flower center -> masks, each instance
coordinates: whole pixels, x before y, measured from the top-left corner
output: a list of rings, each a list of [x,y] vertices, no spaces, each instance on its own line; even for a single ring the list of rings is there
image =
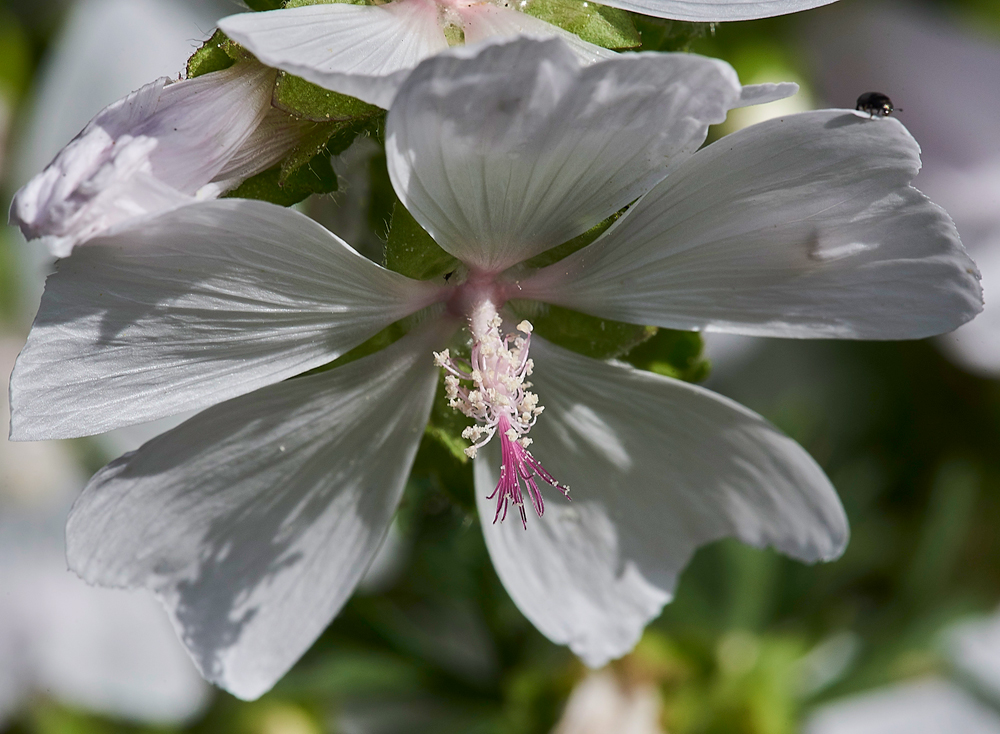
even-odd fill
[[[528,494],[538,517],[543,516],[544,504],[537,479],[559,490],[568,498],[569,488],[557,482],[528,449],[533,441],[526,436],[544,409],[538,402],[537,395],[529,391],[531,383],[526,381],[533,371],[533,361],[528,357],[532,327],[527,320],[517,325],[517,332],[501,336],[502,320],[491,302],[487,300],[474,310],[469,320],[473,343],[469,362],[452,358],[448,349],[435,354],[435,364],[444,369],[446,395],[450,406],[477,421],[463,431],[463,438],[472,442],[464,452],[471,458],[499,432],[501,442],[502,460],[498,485],[488,498],[497,500],[494,522],[505,520],[511,502],[519,510],[523,526],[527,527],[523,493]]]

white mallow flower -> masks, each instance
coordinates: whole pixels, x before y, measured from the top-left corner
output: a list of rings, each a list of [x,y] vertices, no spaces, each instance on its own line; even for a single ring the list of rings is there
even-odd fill
[[[59,153],[48,167],[28,182],[13,198],[10,217],[28,239],[44,238],[54,256],[65,257],[77,245],[137,217],[143,217],[203,199],[214,198],[239,184],[242,180],[277,163],[299,141],[304,124],[270,106],[276,72],[251,60],[236,64],[228,69],[177,82],[162,77],[105,108]]]
[[[497,572],[519,608],[545,634],[596,667],[628,651],[671,596],[679,573],[697,546],[728,535],[808,561],[835,558],[847,542],[847,522],[831,483],[803,449],[752,412],[701,388],[617,363],[586,358],[530,334],[529,324],[500,324],[508,298],[529,298],[640,324],[798,337],[915,338],[952,329],[982,308],[977,276],[946,214],[908,184],[919,166],[917,145],[897,120],[867,120],[843,109],[805,113],[749,127],[699,151],[707,130],[745,97],[734,70],[723,62],[685,54],[630,54],[587,67],[562,42],[524,40],[445,53],[422,63],[404,84],[387,118],[386,149],[392,186],[413,217],[463,266],[451,277],[418,282],[377,266],[303,214],[261,202],[229,199],[192,204],[96,240],[59,263],[12,379],[12,435],[18,441],[90,434],[191,409],[206,410],[97,473],[77,503],[68,524],[69,564],[94,584],[151,588],[161,598],[198,666],[209,679],[247,699],[265,692],[304,652],[347,600],[386,533],[421,439],[443,364],[449,369],[451,395],[480,425],[474,474],[483,529]],[[391,346],[344,365],[288,380],[332,361],[390,324],[427,308],[421,323]],[[520,263],[594,227],[627,206],[627,211],[594,243],[538,272]],[[517,509],[556,481],[571,488],[571,504],[558,491],[526,522],[490,522],[504,503]],[[464,365],[444,350],[460,328],[469,329],[475,364]]]
[[[219,27],[264,63],[302,77],[318,85],[388,109],[401,81],[419,62],[447,48],[456,36],[471,44],[490,39],[524,36],[540,39],[558,37],[567,42],[582,59],[592,62],[614,56],[614,52],[593,44],[560,27],[523,12],[532,0],[395,0],[386,3],[356,4],[334,0],[263,12],[240,14],[221,19]],[[665,18],[711,22],[769,17],[824,5],[836,0],[756,0],[752,2],[724,0],[612,0],[602,4]]]

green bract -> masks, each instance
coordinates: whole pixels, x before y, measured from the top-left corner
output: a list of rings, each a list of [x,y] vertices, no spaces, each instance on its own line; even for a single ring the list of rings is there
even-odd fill
[[[212,37],[203,43],[201,47],[189,58],[186,68],[187,79],[194,78],[209,73],[223,70],[232,66],[240,56],[241,50],[239,46],[233,42],[220,30],[216,30]]]
[[[281,72],[275,85],[274,106],[298,117],[318,122],[331,121],[345,121],[382,116],[385,112],[379,108],[348,96],[324,89],[295,76]]]
[[[612,49],[635,48],[643,43],[629,13],[622,10],[603,6],[584,0],[526,0],[526,2],[518,2],[516,7],[523,12],[562,28],[593,44]]]

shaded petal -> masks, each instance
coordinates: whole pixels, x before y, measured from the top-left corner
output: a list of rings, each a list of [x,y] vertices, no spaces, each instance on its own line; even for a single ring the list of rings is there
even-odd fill
[[[829,4],[837,0],[605,0],[602,4],[656,17],[703,22],[716,22],[746,20],[784,15]]]
[[[585,62],[590,63],[617,56],[615,52],[585,41],[575,34],[560,27],[511,8],[485,3],[476,3],[471,5],[456,7],[455,12],[463,22],[466,45],[494,39],[520,36],[538,39],[558,37],[567,43],[574,52]]]
[[[679,329],[703,329],[763,336],[887,339],[919,338],[948,331],[971,319],[983,307],[978,273],[947,214],[909,184],[919,168],[919,147],[898,120],[875,120],[843,110],[823,110],[771,120],[734,133],[698,152],[632,208],[602,239],[522,282],[522,295],[608,318]]]
[[[67,528],[69,566],[87,580],[100,585],[151,588],[161,598],[198,667],[207,678],[245,700],[261,696],[305,652],[347,600],[375,554],[399,500],[428,416],[438,376],[430,351],[447,339],[444,321],[435,321],[382,351],[333,370],[275,385],[211,408],[104,468],[93,478],[74,507]]]
[[[221,20],[218,25],[228,36],[245,47],[264,63],[296,75],[325,88],[355,97],[387,109],[399,85],[412,68],[421,61],[448,47],[438,20],[438,8],[434,0],[405,0],[376,6],[362,6],[338,3],[306,6],[264,12],[239,14]]]
[[[231,199],[193,204],[100,239],[59,263],[57,272],[49,279],[38,315],[11,380],[12,437],[17,440],[88,435],[211,405],[325,364],[393,322],[427,305],[437,294],[435,286],[411,280],[373,264],[305,215],[263,202]]]
[[[269,109],[275,72],[255,63],[242,63],[225,70],[174,83],[160,78],[105,109],[57,155],[51,164],[15,194],[11,209],[11,223],[18,225],[28,239],[45,237],[54,255],[67,256],[73,247],[134,216],[170,209],[182,204],[216,176],[260,124]]]
[[[388,116],[386,146],[390,176],[401,201],[445,250],[481,270],[498,271],[582,233],[646,192],[667,173],[668,168],[694,152],[703,141],[710,123],[721,122],[742,93],[734,70],[723,62],[688,54],[626,54],[587,67],[562,41],[522,40],[442,54],[419,65],[401,89]]]
[[[567,645],[590,666],[598,667],[632,649],[645,626],[671,598],[678,576],[698,546],[729,535],[758,547],[768,545],[806,562],[836,558],[847,544],[847,521],[835,491],[817,464],[801,447],[751,411],[705,389],[619,364],[598,362],[559,348],[535,336],[532,340],[535,390],[546,410],[532,430],[534,454],[558,480],[570,485],[571,504],[556,496],[547,503],[543,518],[531,517],[526,531],[518,522],[488,523],[494,512],[485,498],[494,489],[499,462],[495,448],[475,463],[477,500],[487,545],[500,578],[523,613],[551,640]]]
[[[743,86],[739,102],[740,107],[766,104],[788,98],[798,93],[800,85],[790,82],[765,83]]]

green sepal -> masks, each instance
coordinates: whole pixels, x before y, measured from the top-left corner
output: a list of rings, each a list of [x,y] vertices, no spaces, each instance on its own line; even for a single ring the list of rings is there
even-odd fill
[[[529,0],[518,4],[518,9],[532,16],[560,27],[591,43],[610,49],[634,48],[641,45],[642,40],[629,13],[620,9],[607,7],[583,0]]]
[[[564,243],[543,252],[526,261],[524,265],[530,268],[543,268],[565,258],[593,242],[602,234],[620,217],[624,209],[601,222],[582,234]]]
[[[636,325],[599,318],[561,307],[530,301],[511,301],[508,305],[517,317],[529,320],[534,328],[534,333],[551,342],[580,354],[601,360],[619,357],[629,352],[656,334],[656,328]]]
[[[279,9],[283,6],[283,0],[245,0],[246,5],[252,10],[257,11],[265,11]]]
[[[373,119],[384,115],[384,111],[380,108],[352,97],[325,89],[296,76],[282,72],[276,81],[273,99],[274,106],[297,117],[317,122],[348,121],[363,119]]]
[[[189,79],[229,68],[241,57],[241,48],[233,42],[220,30],[216,30],[212,37],[203,43],[188,60],[186,68],[186,75]]]
[[[441,248],[425,230],[421,227],[405,207],[398,200],[393,206],[387,243],[385,249],[385,266],[389,269],[417,280],[426,280],[444,276],[458,267],[459,261]]]
[[[699,332],[659,329],[653,337],[628,352],[623,359],[638,368],[673,378],[690,382],[700,382],[707,378],[710,370],[710,364],[703,356],[703,340]]]
[[[443,30],[446,41],[450,47],[460,46],[465,44],[465,35],[464,28],[454,24],[449,23],[444,26]]]
[[[305,134],[300,142],[281,163],[248,179],[225,196],[232,198],[242,198],[263,200],[283,206],[291,206],[302,201],[312,194],[321,195],[338,191],[338,180],[330,158],[344,151],[360,135],[377,126],[368,120],[358,121],[316,124],[315,129]]]
[[[641,51],[675,52],[677,51],[686,52],[690,51],[693,43],[714,33],[713,23],[703,23],[662,19],[645,16],[635,15],[634,20],[641,39]]]
[[[305,164],[286,175],[282,164],[260,173],[246,180],[239,186],[225,196],[232,198],[254,199],[266,201],[286,207],[299,203],[311,195],[330,193],[337,190],[338,186],[337,176],[332,166],[330,155],[325,151],[316,155]]]

